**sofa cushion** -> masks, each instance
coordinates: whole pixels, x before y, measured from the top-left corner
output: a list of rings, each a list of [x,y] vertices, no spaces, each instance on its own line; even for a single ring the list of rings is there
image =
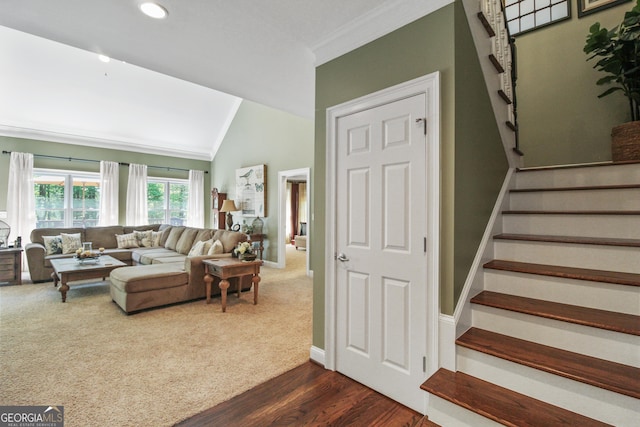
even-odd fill
[[[186,285],[188,282],[188,274],[183,270],[181,265],[175,264],[161,265],[136,266],[116,268],[110,274],[111,285],[127,293],[135,293]]]
[[[200,230],[196,228],[186,228],[181,235],[177,243],[175,248],[176,252],[181,253],[179,254],[187,255],[192,247],[194,243],[196,236]]]
[[[118,234],[124,234],[124,228],[118,225],[119,226],[90,227],[85,229],[85,242],[92,242],[93,249],[104,248],[108,249],[113,248],[117,248],[117,241],[115,235]]]
[[[62,254],[72,254],[76,252],[76,250],[82,248],[82,238],[81,233],[67,234],[69,233],[61,233],[62,247]]]
[[[133,248],[138,248],[139,246],[138,241],[135,234],[132,231],[132,233],[120,235],[115,235],[117,243],[117,247],[120,249]]]
[[[182,226],[176,226],[171,228],[164,244],[164,247],[168,249],[175,250],[179,239],[182,233],[185,231],[186,227]]]
[[[184,265],[184,261],[188,258],[186,255],[180,255],[174,254],[174,256],[164,257],[158,257],[154,259],[153,260],[152,264],[154,265],[159,264],[169,264],[176,263],[182,266]]]
[[[42,236],[44,242],[45,252],[45,256],[57,254],[62,254],[62,239],[60,235],[56,236]]]
[[[232,231],[223,231],[219,239],[223,246],[225,253],[230,252],[236,247],[239,243],[247,240],[247,236],[243,233]]]
[[[84,228],[43,228],[32,230],[30,234],[30,241],[34,243],[38,243],[44,245],[43,236],[56,236],[62,233],[69,233],[67,234],[80,233],[84,237]],[[81,241],[86,241],[83,237]]]

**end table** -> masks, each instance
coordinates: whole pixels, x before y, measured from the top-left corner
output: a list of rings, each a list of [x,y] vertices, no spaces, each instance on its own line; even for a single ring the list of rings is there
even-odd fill
[[[21,285],[22,283],[21,273],[22,269],[22,256],[23,248],[8,248],[0,249],[0,282],[5,282],[11,284]]]

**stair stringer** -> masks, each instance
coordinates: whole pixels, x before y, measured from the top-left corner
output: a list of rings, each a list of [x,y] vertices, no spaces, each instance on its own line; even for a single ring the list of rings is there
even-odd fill
[[[456,327],[456,338],[460,336],[468,329],[472,326],[472,313],[470,300],[475,295],[484,289],[484,277],[483,264],[494,258],[494,244],[492,240],[494,235],[499,234],[503,228],[503,220],[501,212],[509,207],[509,191],[515,187],[515,168],[510,168],[507,172],[501,189],[499,193],[491,215],[470,269],[454,312],[454,316]],[[450,344],[455,346],[455,342]]]

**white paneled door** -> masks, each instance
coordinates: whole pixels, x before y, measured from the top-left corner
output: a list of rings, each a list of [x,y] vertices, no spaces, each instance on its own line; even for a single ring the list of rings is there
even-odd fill
[[[335,268],[336,322],[336,370],[422,413],[426,396],[419,386],[426,380],[427,333],[426,280],[427,187],[426,112],[426,94],[422,93],[337,118],[336,126],[336,264]]]

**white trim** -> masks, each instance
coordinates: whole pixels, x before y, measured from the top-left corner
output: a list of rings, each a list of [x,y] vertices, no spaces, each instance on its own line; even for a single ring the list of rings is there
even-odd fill
[[[0,135],[4,136],[53,142],[101,148],[107,148],[111,150],[120,150],[124,151],[184,158],[196,160],[211,161],[210,155],[199,152],[185,150],[181,150],[178,146],[169,148],[152,147],[140,144],[132,140],[120,140],[96,137],[51,131],[4,125],[0,124]]]
[[[439,366],[454,372],[456,371],[456,346],[455,342],[456,338],[456,322],[454,317],[450,315],[440,314],[439,317]]]
[[[326,211],[325,258],[325,366],[329,369],[335,370],[336,362],[336,297],[335,280],[336,274],[334,256],[336,249],[336,206],[335,201],[337,172],[335,163],[337,138],[336,122],[341,117],[420,94],[426,94],[426,112],[430,130],[427,135],[427,152],[428,170],[426,194],[428,210],[427,215],[427,275],[426,282],[434,284],[425,293],[424,307],[427,309],[425,338],[426,344],[429,375],[438,369],[439,292],[440,202],[440,76],[439,71],[347,102],[327,109],[326,186]]]
[[[325,366],[325,350],[319,348],[313,345],[310,349],[310,359],[315,362],[323,366]]]
[[[502,229],[502,219],[501,212],[507,208],[506,204],[510,200],[507,196],[509,191],[513,187],[515,180],[515,168],[510,168],[505,177],[502,187],[495,204],[476,254],[470,269],[457,305],[454,311],[454,315],[456,326],[456,336],[459,336],[472,326],[471,317],[470,299],[484,289],[484,278],[482,265],[493,258],[493,248],[492,241],[493,235],[498,234]]]
[[[312,190],[310,168],[297,169],[278,172],[278,186],[279,202],[278,213],[279,217],[278,232],[278,238],[277,245],[278,249],[277,268],[285,268],[286,264],[286,251],[285,238],[286,226],[285,222],[286,218],[286,199],[287,195],[286,186],[287,177],[304,176],[307,183],[307,202],[309,206],[308,212],[312,212],[311,205],[312,198],[311,195]],[[306,274],[310,277],[310,245],[308,245],[306,251]],[[310,241],[311,238],[311,227],[307,226],[307,234]]]
[[[314,65],[318,66],[351,51],[400,28],[449,4],[454,0],[396,0],[388,1],[333,31],[323,39],[310,47],[316,58]]]

